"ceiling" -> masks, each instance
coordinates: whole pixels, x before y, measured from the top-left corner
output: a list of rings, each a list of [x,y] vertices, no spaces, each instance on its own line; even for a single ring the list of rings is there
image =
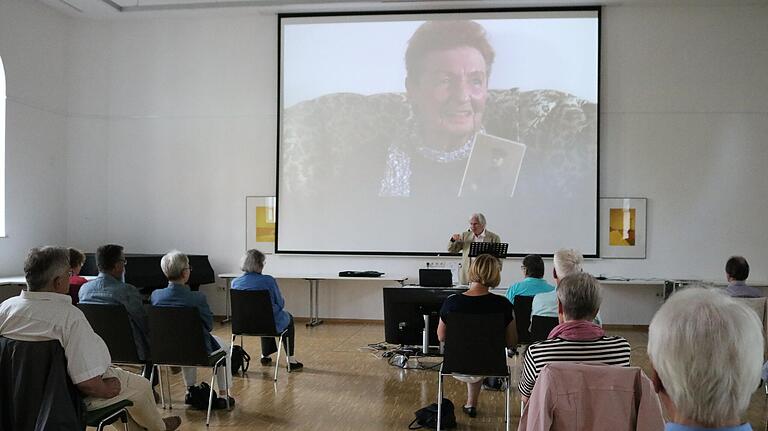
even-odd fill
[[[605,0],[589,1],[567,0],[326,0],[322,1],[316,0],[38,0],[70,16],[100,19],[116,19],[131,16],[155,17],[165,15],[182,13],[203,14],[299,12],[343,11],[356,10],[362,11],[424,9],[506,7],[543,7],[593,5],[623,5],[634,6],[653,5],[657,6],[666,5],[768,5],[768,0]]]

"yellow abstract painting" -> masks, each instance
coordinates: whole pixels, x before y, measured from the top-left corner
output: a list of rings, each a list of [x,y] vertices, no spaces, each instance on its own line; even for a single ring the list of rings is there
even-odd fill
[[[266,206],[256,206],[256,242],[270,242],[274,243],[275,239],[275,220],[274,207]]]
[[[610,222],[609,245],[614,246],[635,246],[636,242],[636,208],[610,208]]]

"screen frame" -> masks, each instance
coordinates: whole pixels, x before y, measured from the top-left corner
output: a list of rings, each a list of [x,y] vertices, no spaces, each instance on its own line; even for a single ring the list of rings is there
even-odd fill
[[[281,156],[280,152],[282,136],[282,59],[282,33],[283,19],[323,17],[372,16],[435,14],[477,13],[540,12],[595,12],[597,20],[597,94],[596,131],[597,145],[595,201],[595,240],[594,247],[595,253],[585,254],[584,258],[596,258],[600,257],[600,143],[601,134],[600,107],[602,102],[601,91],[602,65],[602,5],[588,6],[488,8],[428,9],[403,10],[363,11],[277,13],[277,101],[276,168],[275,197],[276,201],[275,218],[275,254],[294,255],[342,255],[365,256],[411,256],[415,257],[426,256],[438,257],[451,256],[461,256],[461,253],[437,252],[366,251],[320,250],[290,250],[280,249],[279,242],[280,198],[280,166]],[[504,257],[517,258],[525,257],[527,253],[507,253]],[[551,258],[555,253],[546,253],[539,256]]]

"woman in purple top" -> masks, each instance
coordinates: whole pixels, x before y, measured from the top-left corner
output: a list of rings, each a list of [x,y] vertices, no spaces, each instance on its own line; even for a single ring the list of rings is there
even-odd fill
[[[241,269],[245,273],[232,281],[231,289],[240,290],[269,290],[272,303],[272,308],[277,331],[281,332],[287,329],[284,344],[291,370],[300,370],[304,365],[296,360],[294,354],[295,332],[293,318],[284,308],[285,302],[275,280],[272,276],[262,274],[265,262],[265,255],[256,249],[252,249],[247,251],[242,261]],[[261,337],[261,344],[262,354],[261,365],[269,365],[273,359],[269,356],[277,351],[277,345],[273,337]]]

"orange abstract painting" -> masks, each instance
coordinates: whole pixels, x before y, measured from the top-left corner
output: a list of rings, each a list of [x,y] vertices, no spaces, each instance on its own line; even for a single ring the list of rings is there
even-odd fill
[[[636,208],[610,208],[610,222],[609,245],[614,246],[635,246],[636,242]]]

